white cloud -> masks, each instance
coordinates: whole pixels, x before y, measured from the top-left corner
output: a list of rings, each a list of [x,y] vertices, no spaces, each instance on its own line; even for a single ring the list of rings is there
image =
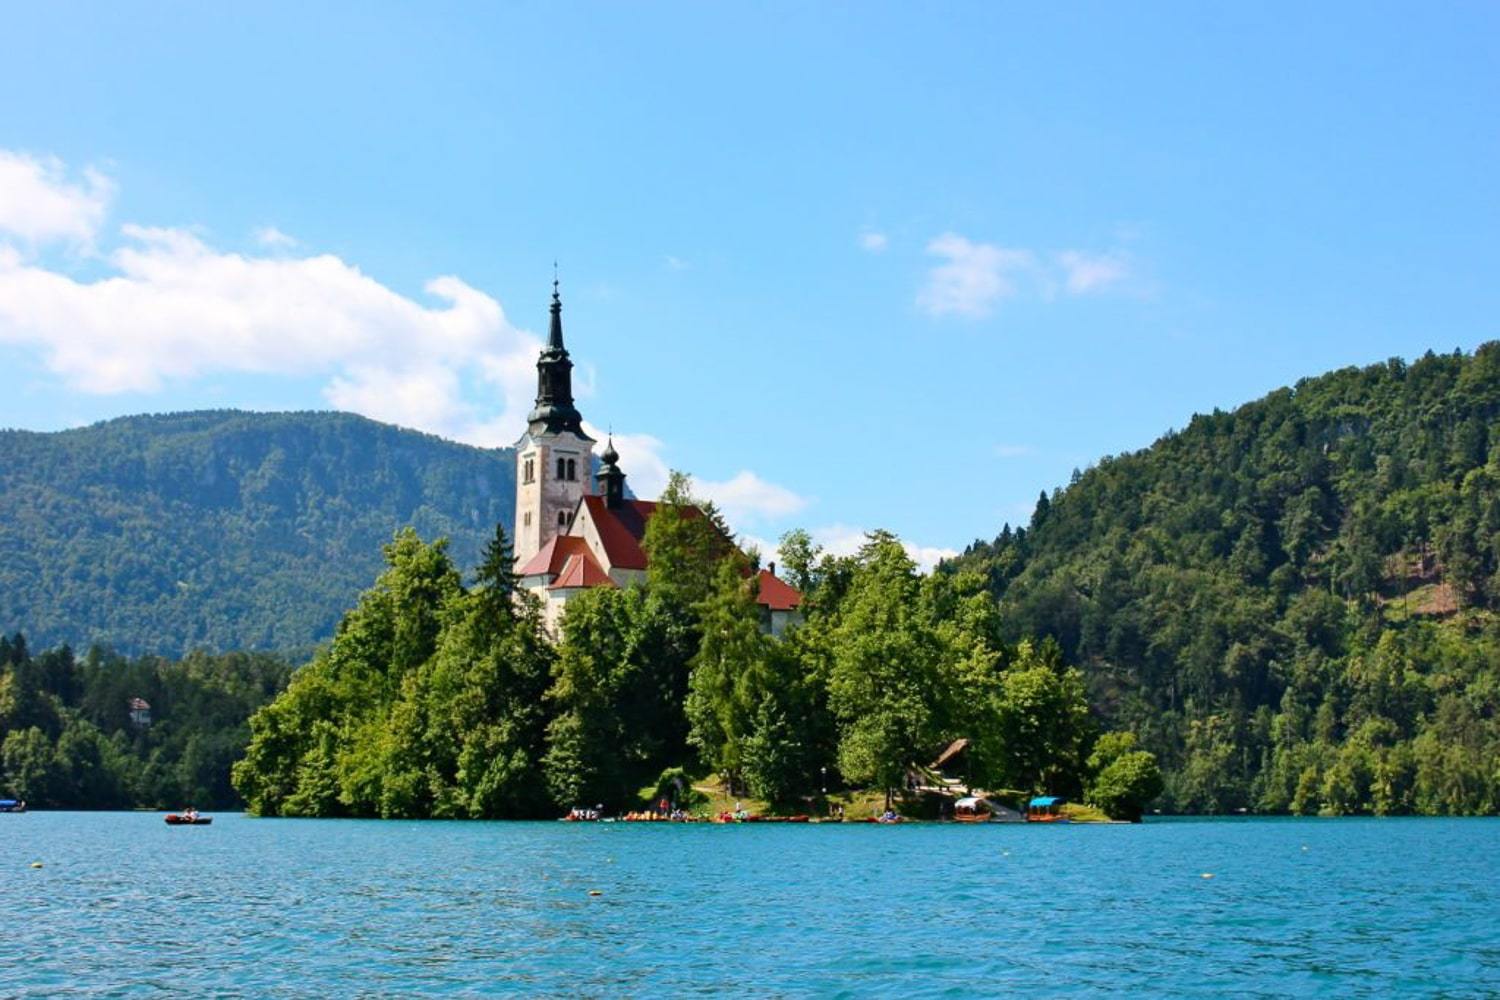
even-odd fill
[[[864,230],[859,237],[859,245],[863,250],[873,253],[880,253],[887,249],[889,242],[887,235],[881,232],[870,230]]]
[[[923,546],[908,542],[903,542],[903,547],[923,573],[930,573],[940,561],[957,557],[959,553],[957,549],[935,546]]]
[[[812,529],[808,532],[814,544],[822,549],[828,554],[841,557],[854,555],[867,540],[867,529],[848,526],[840,523]]]
[[[298,240],[274,226],[264,226],[255,230],[253,234],[254,238],[260,245],[272,248],[288,248],[298,245]]]
[[[671,270],[687,270],[691,265],[686,260],[672,255],[665,255],[664,262],[667,268]]]
[[[0,342],[35,348],[45,366],[76,390],[96,394],[156,391],[168,382],[221,374],[250,373],[322,378],[329,403],[380,419],[483,445],[511,444],[530,405],[539,339],[508,324],[499,302],[452,276],[437,277],[425,285],[430,304],[405,297],[333,255],[263,257],[222,252],[187,230],[125,225],[120,245],[104,258],[111,273],[87,282],[0,247]],[[69,215],[59,207],[41,222],[7,217],[11,231],[91,238],[94,215],[81,208]],[[484,398],[500,402],[482,409],[464,401],[465,383],[485,385]],[[13,172],[17,157],[5,154],[5,162]]]
[[[697,493],[716,504],[732,524],[782,518],[798,512],[806,506],[806,499],[782,486],[765,481],[751,471],[742,470],[727,481],[695,480],[695,489]]]
[[[418,364],[402,370],[365,365],[352,365],[346,373],[334,376],[323,392],[325,397],[335,408],[372,416],[408,427],[429,428],[462,427],[473,416],[461,401],[458,376],[455,371],[441,364]],[[509,444],[497,427],[498,443]]]
[[[81,182],[70,181],[63,163],[55,158],[41,159],[15,152],[0,150],[0,233],[7,233],[33,246],[57,240],[89,248],[101,226],[116,188],[109,179],[93,168],[84,169]]]
[[[1033,454],[1034,450],[1031,446],[1022,444],[1002,444],[994,445],[994,454],[1000,458],[1011,458],[1022,457]]]
[[[1063,270],[1065,287],[1070,294],[1078,295],[1101,291],[1120,282],[1127,276],[1128,268],[1125,260],[1118,254],[1094,254],[1072,250],[1057,253],[1057,260]]]
[[[926,284],[918,296],[918,305],[933,316],[954,315],[977,318],[989,315],[998,301],[1016,295],[1018,275],[1035,267],[1035,255],[1030,251],[974,242],[950,231],[928,242],[927,253],[945,261],[932,268]]]

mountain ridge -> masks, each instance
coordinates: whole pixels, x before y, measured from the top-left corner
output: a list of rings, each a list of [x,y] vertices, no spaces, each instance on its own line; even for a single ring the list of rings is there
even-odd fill
[[[0,430],[0,628],[23,631],[35,646],[102,643],[125,653],[180,654],[190,649],[300,651],[329,637],[339,615],[379,572],[381,545],[409,524],[426,537],[446,536],[459,566],[472,566],[496,522],[509,524],[514,510],[514,460],[511,448],[481,449],[337,411],[204,410],[126,416],[63,431]]]

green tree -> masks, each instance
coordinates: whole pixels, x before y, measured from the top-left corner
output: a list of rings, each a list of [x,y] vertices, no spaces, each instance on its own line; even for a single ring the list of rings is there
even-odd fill
[[[920,586],[915,565],[897,540],[886,532],[873,532],[860,551],[854,575],[833,636],[832,669],[828,679],[829,705],[839,722],[838,766],[846,780],[884,788],[889,806],[893,790],[902,785],[908,766],[925,758],[943,738],[941,712],[944,701],[938,640],[920,612]]]
[[[1136,823],[1140,820],[1145,806],[1161,794],[1164,787],[1162,775],[1154,755],[1148,752],[1135,750],[1125,753],[1115,758],[1098,773],[1089,789],[1089,801],[1101,808],[1113,819],[1125,819]]]
[[[59,802],[63,777],[59,772],[55,752],[51,742],[42,730],[34,727],[9,732],[0,746],[0,767],[3,771],[6,786],[15,797],[35,806],[51,806]]]
[[[1082,673],[1063,665],[1056,645],[1022,642],[1000,680],[999,729],[1008,755],[1009,780],[1012,787],[1063,794],[1081,790],[1083,751],[1091,733]]]
[[[702,639],[693,660],[685,709],[690,726],[689,739],[704,761],[736,788],[742,781],[744,742],[752,731],[753,718],[768,687],[767,662],[772,640],[762,632],[753,579],[747,580],[748,568],[742,559],[728,556],[719,562],[713,591],[699,608]]]

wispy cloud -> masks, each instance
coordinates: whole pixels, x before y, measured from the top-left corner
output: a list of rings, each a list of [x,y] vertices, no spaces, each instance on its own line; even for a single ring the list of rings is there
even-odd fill
[[[886,250],[889,244],[888,236],[882,232],[871,230],[865,230],[860,233],[858,241],[861,248],[869,253],[880,253]]]
[[[682,271],[690,268],[690,263],[684,259],[673,255],[666,255],[664,258],[664,264],[670,270]]]
[[[995,444],[993,451],[997,458],[1012,458],[1028,456],[1034,453],[1034,449],[1030,445],[1018,444],[1003,444]]]
[[[969,318],[982,318],[991,315],[1001,301],[1025,294],[1050,300],[1060,289],[1065,295],[1076,296],[1099,293],[1115,288],[1130,279],[1129,260],[1119,251],[1098,253],[1073,249],[1047,252],[974,241],[951,231],[928,242],[927,254],[942,260],[931,268],[917,298],[917,305],[933,317],[953,315]]]
[[[1079,295],[1102,291],[1121,282],[1128,274],[1127,262],[1121,255],[1114,253],[1092,254],[1074,250],[1058,252],[1056,258],[1064,273],[1066,290],[1071,294]]]
[[[990,314],[998,301],[1016,294],[1018,274],[1035,266],[1035,257],[1030,251],[974,242],[950,231],[935,238],[927,244],[927,254],[944,260],[930,270],[926,284],[918,295],[918,305],[933,316],[956,315],[979,319]]]
[[[289,248],[298,245],[299,241],[274,226],[264,226],[255,230],[253,235],[256,242],[263,246],[273,248]]]

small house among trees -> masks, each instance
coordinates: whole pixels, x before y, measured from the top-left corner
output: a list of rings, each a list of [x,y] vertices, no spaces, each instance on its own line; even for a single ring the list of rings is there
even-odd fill
[[[133,697],[128,700],[129,719],[132,725],[138,728],[145,728],[150,726],[152,721],[151,706],[147,701],[138,697]]]

